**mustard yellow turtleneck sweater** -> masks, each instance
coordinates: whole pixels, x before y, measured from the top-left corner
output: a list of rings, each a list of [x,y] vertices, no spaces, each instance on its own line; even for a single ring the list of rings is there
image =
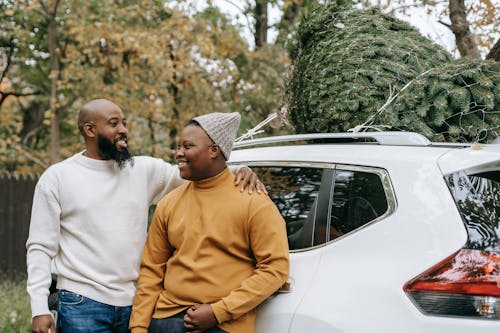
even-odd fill
[[[151,318],[166,318],[174,315],[197,303],[210,304],[219,323],[219,327],[227,332],[238,333],[254,332],[255,308],[286,281],[289,271],[288,246],[284,221],[278,210],[268,196],[240,192],[238,187],[234,186],[234,175],[226,169],[215,177],[204,180],[186,183],[163,198],[156,208],[144,250],[130,324],[133,333],[147,332]]]

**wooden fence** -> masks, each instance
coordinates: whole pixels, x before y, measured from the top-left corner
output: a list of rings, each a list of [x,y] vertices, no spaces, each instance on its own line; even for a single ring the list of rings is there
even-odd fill
[[[17,176],[12,174],[0,172],[0,275],[5,275],[11,277],[26,272],[26,250],[25,245],[28,235],[33,193],[38,177],[34,175],[21,175]]]

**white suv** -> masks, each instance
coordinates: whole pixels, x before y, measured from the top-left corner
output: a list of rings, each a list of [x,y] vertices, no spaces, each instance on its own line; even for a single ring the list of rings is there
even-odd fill
[[[431,333],[500,333],[500,145],[441,144],[430,142],[420,134],[404,132],[364,132],[357,133],[317,134],[264,138],[236,143],[229,163],[249,165],[267,186],[270,195],[286,220],[291,262],[290,282],[260,307],[255,328],[257,333],[338,333],[389,332],[406,333],[420,332]]]

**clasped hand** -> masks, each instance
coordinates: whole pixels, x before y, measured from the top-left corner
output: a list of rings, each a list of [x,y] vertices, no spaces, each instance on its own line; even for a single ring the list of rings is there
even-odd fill
[[[218,323],[214,313],[210,305],[208,304],[195,304],[187,310],[187,312],[184,318],[184,325],[188,330],[189,333],[200,333],[204,331],[217,325]]]

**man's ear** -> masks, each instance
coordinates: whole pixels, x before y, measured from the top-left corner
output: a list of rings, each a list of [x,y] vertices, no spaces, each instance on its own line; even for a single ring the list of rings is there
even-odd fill
[[[88,122],[83,125],[83,131],[87,137],[95,137],[96,135],[94,127],[95,126],[91,123]]]
[[[220,155],[218,154],[222,154],[221,150],[219,146],[215,144],[212,144],[210,148],[210,157],[213,159],[217,158]]]

